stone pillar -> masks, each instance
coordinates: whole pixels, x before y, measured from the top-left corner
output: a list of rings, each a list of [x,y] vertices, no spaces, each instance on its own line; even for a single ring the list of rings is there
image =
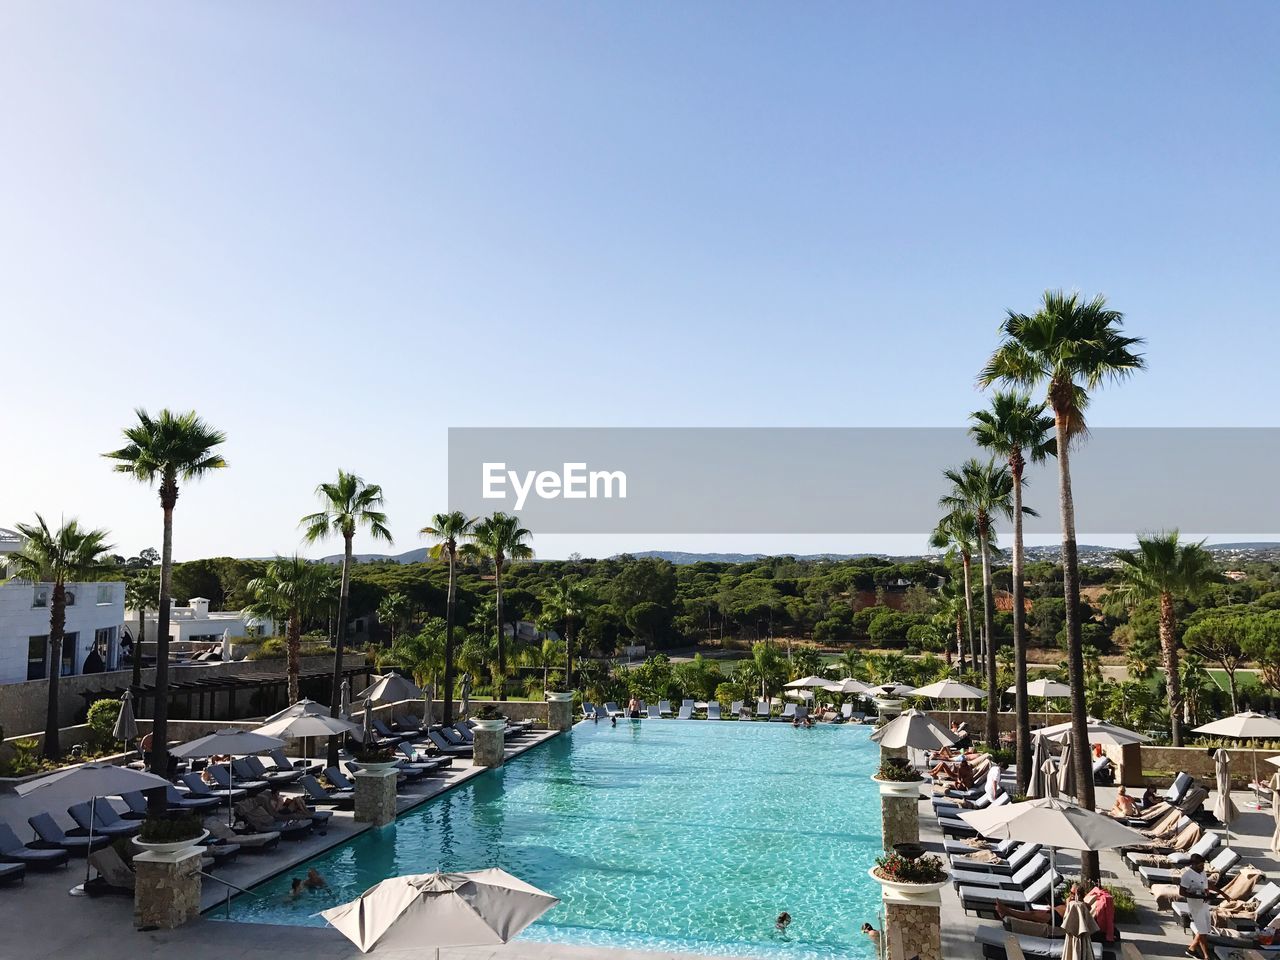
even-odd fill
[[[885,919],[885,936],[887,940],[887,960],[942,960],[940,929],[940,900],[936,892],[923,896],[890,899],[890,891],[886,889],[884,895]]]
[[[900,699],[886,698],[877,698],[873,701],[877,707],[880,719],[887,721],[891,720],[901,715],[904,701]]]
[[[498,767],[502,765],[504,758],[505,737],[503,729],[487,729],[482,720],[473,729],[473,765],[484,767]]]
[[[176,853],[147,851],[134,855],[135,885],[134,922],[136,928],[146,930],[175,928],[196,918],[200,914],[201,886],[200,872],[202,853],[200,847],[189,847]]]
[[[396,789],[398,772],[394,767],[389,769],[368,770],[364,769],[355,772],[354,819],[359,822],[368,822],[380,827],[393,822],[396,816]]]
[[[571,729],[573,725],[573,693],[547,693],[548,709],[548,729],[563,732]]]
[[[920,839],[918,805],[919,793],[917,784],[896,785],[912,788],[912,792],[906,795],[885,792],[886,784],[881,784],[881,812],[883,847],[886,852],[891,852],[895,844],[906,843],[918,843]]]

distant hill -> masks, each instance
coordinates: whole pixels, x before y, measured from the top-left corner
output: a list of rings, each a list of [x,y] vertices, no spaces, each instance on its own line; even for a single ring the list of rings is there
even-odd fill
[[[676,565],[684,565],[705,562],[738,564],[759,560],[771,555],[756,553],[752,554],[730,553],[694,553],[678,551],[661,551],[655,550],[630,553],[628,555],[639,558],[653,558],[664,559]],[[823,554],[778,554],[782,556],[793,556],[799,560],[811,561],[826,560],[847,560],[871,557],[888,557],[884,554],[870,553],[842,554],[825,553]]]
[[[429,548],[422,547],[395,555],[379,553],[353,554],[353,558],[357,563],[374,562],[415,563],[427,561]],[[320,558],[320,562],[335,564],[340,564],[344,558],[341,553]]]

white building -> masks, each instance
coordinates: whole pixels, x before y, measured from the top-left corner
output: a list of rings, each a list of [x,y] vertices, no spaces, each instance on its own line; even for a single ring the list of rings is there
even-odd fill
[[[0,583],[0,684],[46,679],[50,667],[48,645],[51,585],[8,579]],[[86,658],[95,645],[107,669],[114,669],[120,661],[119,638],[124,615],[124,582],[70,583],[66,585],[66,621],[60,668],[62,676],[82,674]],[[0,577],[7,576],[6,555],[21,548],[22,538],[17,532],[0,528]]]
[[[242,611],[209,611],[209,599],[193,596],[185,607],[173,604],[170,612],[169,635],[172,644],[206,644],[221,643],[224,637],[237,638],[271,636],[275,630],[271,618],[253,617]],[[145,614],[145,641],[150,645],[158,636],[158,612],[149,610]],[[126,610],[124,620],[130,635],[136,639],[138,635],[139,611]]]

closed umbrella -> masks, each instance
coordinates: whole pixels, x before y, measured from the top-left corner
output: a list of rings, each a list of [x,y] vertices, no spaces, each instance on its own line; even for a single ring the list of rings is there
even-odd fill
[[[960,817],[986,838],[1037,842],[1049,847],[1051,870],[1056,869],[1055,851],[1060,848],[1081,851],[1098,851],[1148,842],[1144,836],[1113,819],[1064,800],[1044,798],[960,813]],[[1055,922],[1056,914],[1053,910],[1053,884],[1050,890],[1051,923]]]
[[[914,709],[906,711],[874,732],[869,739],[888,749],[911,748],[925,750],[931,750],[955,745],[955,738],[951,733],[923,712]]]
[[[1227,841],[1230,844],[1230,825],[1237,816],[1237,810],[1231,798],[1230,755],[1225,749],[1218,749],[1213,755],[1217,793],[1212,813],[1226,827]]]
[[[386,703],[421,699],[424,692],[411,681],[395,673],[390,673],[376,678],[373,684],[357,695],[357,699],[371,700],[375,703]]]
[[[142,790],[149,790],[168,786],[168,781],[154,774],[113,765],[90,763],[52,774],[19,786],[16,791],[20,796],[35,793],[50,802],[75,803],[90,802],[89,847],[93,846],[93,828],[96,816],[96,799]],[[74,895],[85,895],[84,885],[79,885],[70,891]],[[89,879],[89,862],[86,854],[85,884]]]
[[[1195,728],[1193,732],[1235,739],[1280,739],[1280,719],[1252,711],[1247,711]],[[1255,794],[1255,809],[1260,809],[1261,805],[1258,793],[1257,756],[1256,751],[1252,753],[1253,759],[1253,778]]]
[[[1058,771],[1052,758],[1046,756],[1046,758],[1040,769],[1043,776],[1044,798],[1058,798]]]
[[[340,688],[340,703],[339,716],[343,719],[350,719],[351,711],[351,687],[349,678],[344,678]]]
[[[243,756],[263,753],[284,747],[283,739],[250,731],[237,729],[223,729],[171,749],[169,755],[180,758],[208,758],[216,756]],[[229,823],[234,822],[232,792],[228,789],[228,811]],[[234,789],[234,771],[228,763],[229,786]]]
[[[1090,910],[1083,900],[1073,898],[1066,905],[1063,918],[1063,932],[1065,937],[1061,956],[1063,960],[1094,960],[1092,936],[1099,928]]]
[[[1028,787],[1028,797],[1032,799],[1043,797],[1048,795],[1044,769],[1048,756],[1045,739],[1038,735],[1033,738],[1031,777]]]
[[[1272,776],[1269,784],[1272,794],[1273,815],[1275,822],[1275,827],[1271,838],[1270,849],[1272,853],[1280,856],[1280,771]]]
[[[469,711],[470,697],[472,689],[472,679],[469,672],[463,674],[460,685],[461,701],[461,712],[459,716],[459,720],[465,720],[469,715]],[[447,721],[452,718],[445,718]]]
[[[112,737],[116,740],[126,743],[136,739],[139,733],[132,704],[132,693],[127,688],[121,698],[121,707],[115,724],[113,728]]]
[[[372,700],[365,698],[363,705],[363,724],[361,736],[362,743],[368,746],[376,741],[376,735],[373,727],[372,704]]]
[[[1057,791],[1061,796],[1074,797],[1076,792],[1075,775],[1072,754],[1072,746],[1069,736],[1064,738],[1061,752],[1058,759],[1057,780]]]
[[[433,683],[424,688],[424,714],[423,723],[424,729],[428,729],[432,726],[433,720],[433,703],[435,691],[435,684]]]
[[[434,946],[438,959],[440,947],[499,945],[509,941],[560,900],[497,868],[465,873],[436,873],[394,877],[380,882],[353,901],[321,912],[321,916],[365,953],[373,949],[421,951],[424,946]]]

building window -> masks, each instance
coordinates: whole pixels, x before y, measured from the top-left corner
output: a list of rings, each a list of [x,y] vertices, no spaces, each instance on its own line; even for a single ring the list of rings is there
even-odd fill
[[[46,675],[46,668],[48,640],[47,636],[35,636],[29,638],[27,680],[37,680],[44,679]]]
[[[105,669],[112,670],[116,668],[118,661],[118,652],[116,646],[116,627],[96,629],[94,642],[103,660]]]
[[[64,633],[61,655],[61,676],[70,676],[76,674],[76,664],[78,640],[78,632]]]
[[[49,596],[49,591],[48,587],[42,586],[36,586],[34,589],[32,606],[35,608],[44,608],[48,606]]]
[[[97,605],[110,605],[113,600],[113,591],[111,586],[107,584],[97,586]]]

